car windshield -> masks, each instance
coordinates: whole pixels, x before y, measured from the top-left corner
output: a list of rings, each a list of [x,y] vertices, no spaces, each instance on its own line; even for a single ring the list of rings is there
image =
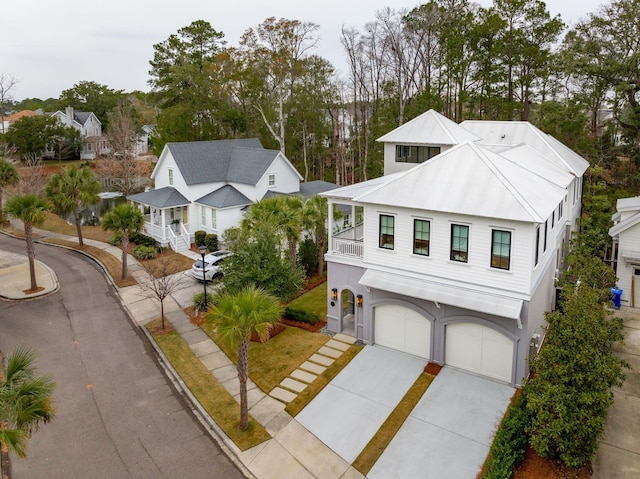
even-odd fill
[[[203,267],[203,261],[201,260],[197,260],[194,265],[195,268],[202,269]],[[206,268],[209,264],[205,262],[204,264]]]

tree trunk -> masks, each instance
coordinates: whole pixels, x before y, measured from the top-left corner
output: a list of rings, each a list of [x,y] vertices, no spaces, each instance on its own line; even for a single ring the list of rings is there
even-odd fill
[[[10,458],[7,446],[4,444],[2,444],[0,450],[0,470],[2,479],[10,479],[11,475]]]
[[[81,227],[80,222],[80,214],[78,210],[74,210],[74,219],[76,226],[77,234],[79,242],[79,246],[83,246],[83,240]]]
[[[27,222],[24,222],[24,227],[26,244],[29,263],[30,276],[31,288],[30,286],[31,291],[36,291],[38,287],[37,282],[35,270],[35,252],[33,236],[33,229],[31,224]]]
[[[122,280],[125,280],[127,276],[127,251],[129,240],[127,236],[123,235],[121,239],[122,259]]]
[[[319,231],[317,240],[318,244],[319,253],[318,262],[318,276],[322,276],[324,269],[324,252],[326,239],[325,238],[324,227],[324,223],[323,223],[321,231]]]
[[[248,417],[247,383],[248,371],[248,339],[244,338],[238,346],[238,360],[237,369],[240,388],[240,419],[239,430],[246,430],[249,424]]]

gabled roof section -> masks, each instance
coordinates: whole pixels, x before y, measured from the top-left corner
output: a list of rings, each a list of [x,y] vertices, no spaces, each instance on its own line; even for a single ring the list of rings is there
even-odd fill
[[[263,176],[271,164],[272,164],[281,152],[277,150],[270,150],[259,148],[251,148],[235,146],[231,150],[231,155],[225,180],[229,182],[251,185],[255,185]]]
[[[636,210],[640,211],[640,195],[635,197],[623,198],[618,199],[616,203],[616,210],[619,212],[633,211]]]
[[[564,197],[565,189],[509,160],[474,143],[469,142],[452,148],[431,159],[356,197],[354,201],[399,207],[519,221],[540,223],[544,222]]]
[[[253,203],[251,200],[237,190],[237,189],[230,185],[225,185],[211,193],[207,194],[194,202],[216,208],[226,208],[249,205]]]
[[[529,122],[523,121],[499,121],[477,120],[466,120],[459,125],[483,139],[479,142],[485,145],[510,145],[527,144],[543,155],[554,160],[569,172],[576,176],[582,176],[589,166],[589,162],[551,136],[543,132]]]
[[[260,178],[266,169],[273,161],[278,152],[265,153],[272,150],[265,150],[257,138],[247,139],[223,140],[168,143],[165,147],[172,155],[187,185],[201,184],[227,181],[231,163],[235,148],[258,150],[247,158],[237,155],[233,160],[241,163],[233,167],[232,174],[237,182],[248,184],[247,179]],[[249,171],[242,173],[241,169],[250,170],[259,169],[263,172],[258,176],[255,172]]]
[[[609,233],[610,237],[615,237],[621,233],[634,226],[640,223],[640,212],[620,222],[610,228]]]
[[[192,203],[173,187],[166,187],[155,190],[151,190],[141,193],[127,196],[128,199],[138,203],[159,208],[167,208],[171,207],[188,205]]]
[[[377,139],[377,141],[401,144],[408,144],[453,145],[471,141],[475,141],[480,139],[477,135],[472,132],[461,127],[460,125],[431,109],[390,132]]]
[[[357,197],[364,194],[381,185],[385,184],[402,175],[402,172],[397,172],[392,174],[387,175],[362,182],[337,188],[320,194],[320,196],[337,199],[348,200],[352,200]]]

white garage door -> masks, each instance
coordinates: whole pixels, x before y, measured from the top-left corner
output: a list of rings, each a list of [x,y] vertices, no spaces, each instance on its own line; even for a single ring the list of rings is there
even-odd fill
[[[430,349],[431,323],[423,316],[411,309],[397,305],[381,305],[375,307],[374,342],[379,345],[406,352],[426,359],[430,359]]]
[[[483,375],[492,378],[504,381],[511,382],[513,359],[513,351],[514,345],[513,341],[493,329],[474,323],[454,323],[446,327],[445,360],[446,364]]]

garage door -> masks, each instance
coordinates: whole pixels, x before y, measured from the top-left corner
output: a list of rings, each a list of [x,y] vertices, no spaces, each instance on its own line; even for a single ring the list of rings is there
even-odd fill
[[[445,362],[450,365],[456,367],[510,383],[512,374],[514,342],[492,328],[473,323],[456,323],[446,326]]]
[[[430,359],[430,349],[431,323],[423,316],[411,309],[396,305],[381,305],[375,307],[374,324],[374,342],[379,345],[409,353],[426,359]]]

